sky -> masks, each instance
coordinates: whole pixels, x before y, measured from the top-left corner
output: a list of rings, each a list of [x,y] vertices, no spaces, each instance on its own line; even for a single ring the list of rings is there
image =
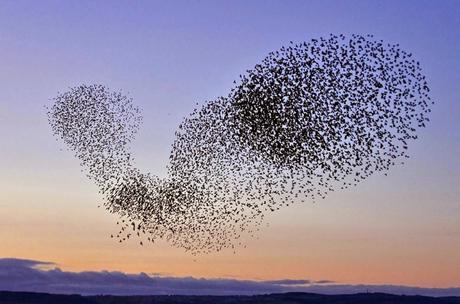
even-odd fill
[[[220,278],[261,281],[286,280],[328,280],[343,284],[385,284],[443,288],[460,286],[460,164],[457,159],[460,152],[460,107],[457,90],[460,77],[460,1],[86,1],[1,1],[0,7],[0,257],[52,262],[65,271],[73,272],[106,270],[134,274],[142,272],[168,277]],[[168,158],[176,127],[197,105],[228,93],[235,79],[259,62],[269,53],[292,41],[301,42],[331,34],[370,34],[389,43],[399,43],[401,48],[410,51],[420,62],[431,89],[431,97],[435,102],[430,122],[409,149],[410,159],[403,165],[392,168],[388,175],[376,174],[354,188],[335,192],[322,201],[297,204],[267,216],[268,226],[235,253],[227,251],[195,257],[164,242],[141,246],[136,241],[120,244],[109,237],[117,230],[115,217],[97,206],[104,202],[96,187],[82,173],[77,159],[53,136],[47,121],[45,108],[58,93],[80,84],[99,83],[128,93],[143,110],[144,122],[132,148],[137,167],[161,176],[165,175]]]

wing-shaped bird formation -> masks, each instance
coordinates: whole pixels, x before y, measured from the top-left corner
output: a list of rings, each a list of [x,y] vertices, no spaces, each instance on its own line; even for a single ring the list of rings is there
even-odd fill
[[[333,35],[298,44],[293,44],[271,53],[251,70],[247,71],[228,95],[206,103],[183,120],[177,131],[170,156],[167,178],[163,179],[136,168],[128,146],[142,122],[140,111],[129,97],[100,85],[81,85],[57,96],[48,113],[52,129],[76,155],[92,180],[96,182],[104,195],[107,210],[120,216],[121,231],[115,236],[122,242],[132,235],[144,236],[149,241],[162,238],[195,254],[239,246],[242,234],[253,234],[259,229],[265,214],[296,202],[324,198],[330,191],[355,185],[377,171],[385,172],[406,158],[409,142],[417,138],[416,130],[426,125],[431,104],[428,86],[419,64],[412,56],[395,45],[386,44],[369,36],[353,35],[349,37]]]

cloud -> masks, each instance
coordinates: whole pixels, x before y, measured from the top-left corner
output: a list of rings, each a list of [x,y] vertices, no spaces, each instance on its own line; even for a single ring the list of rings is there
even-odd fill
[[[0,260],[0,290],[42,292],[68,294],[77,294],[90,295],[101,294],[124,295],[182,294],[183,295],[244,295],[289,292],[296,291],[329,294],[338,294],[368,292],[382,292],[411,295],[413,294],[439,296],[460,296],[460,288],[449,288],[441,289],[386,285],[354,285],[334,284],[330,280],[313,281],[305,279],[285,279],[266,281],[227,279],[209,279],[189,277],[154,276],[143,273],[131,274],[115,271],[94,271],[74,272],[64,271],[58,268],[55,263],[30,260],[9,258]]]
[[[150,276],[144,273],[136,274],[130,274],[114,271],[93,271],[75,272],[61,271],[54,263],[20,259],[0,259],[0,290],[43,292],[69,294],[76,293],[88,295],[93,294],[139,295],[156,294],[246,294],[284,292],[283,288],[275,284],[253,281],[248,281],[232,279],[207,279],[188,277],[176,277]]]
[[[309,284],[312,282],[309,280],[302,280],[286,279],[282,279],[284,280],[280,280],[262,281],[265,283],[276,285],[304,285]]]
[[[336,283],[335,281],[327,280],[320,280],[313,282],[316,284],[331,284]]]

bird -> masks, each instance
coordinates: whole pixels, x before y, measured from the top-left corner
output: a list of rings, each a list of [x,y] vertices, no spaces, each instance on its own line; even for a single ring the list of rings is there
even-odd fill
[[[392,167],[409,157],[406,147],[417,138],[418,129],[426,127],[433,102],[430,97],[429,85],[415,56],[396,45],[379,40],[370,35],[331,35],[297,43],[293,42],[270,53],[259,63],[239,76],[227,93],[215,99],[195,104],[195,108],[178,126],[171,146],[167,175],[163,178],[137,168],[130,146],[143,122],[142,111],[128,95],[99,84],[75,86],[53,98],[47,113],[52,132],[76,155],[87,177],[96,184],[104,198],[103,206],[108,212],[118,215],[119,232],[110,236],[122,243],[137,234],[141,247],[145,238],[151,243],[160,238],[194,255],[227,250],[235,251],[237,246],[247,246],[242,242],[243,236],[256,236],[265,221],[265,215],[298,202],[314,202],[327,197],[330,192],[355,186],[375,173],[387,174]]]

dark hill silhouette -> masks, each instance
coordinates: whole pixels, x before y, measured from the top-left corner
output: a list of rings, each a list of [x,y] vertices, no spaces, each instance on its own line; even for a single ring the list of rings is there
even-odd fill
[[[179,304],[183,303],[192,304],[234,304],[238,303],[251,304],[261,303],[292,304],[370,304],[460,304],[460,297],[436,297],[396,295],[380,293],[365,293],[345,295],[327,295],[307,293],[289,293],[248,296],[181,296],[177,295],[167,296],[163,295],[147,296],[92,296],[70,295],[62,295],[41,293],[19,292],[12,292],[4,291],[0,293],[0,304],[154,304]]]

